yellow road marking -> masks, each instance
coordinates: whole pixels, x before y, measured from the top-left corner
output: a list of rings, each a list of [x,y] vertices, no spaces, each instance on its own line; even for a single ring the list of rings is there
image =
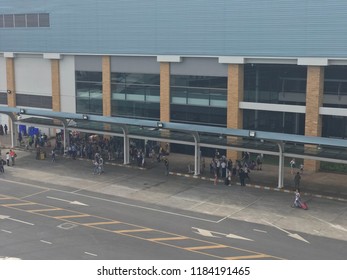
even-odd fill
[[[17,203],[9,204],[5,204],[2,206],[9,207],[18,206],[29,205],[33,205],[37,203],[30,202],[26,202],[24,203]]]
[[[177,246],[172,244],[166,243],[159,243],[171,247],[186,250],[216,258],[221,259],[243,259],[262,258],[266,257],[276,259],[283,259],[281,258],[265,254],[261,254],[256,252],[235,247],[228,246],[220,244],[189,237],[179,236],[156,238],[152,238],[150,239],[134,235],[128,234],[132,232],[151,231],[162,233],[168,235],[176,235],[169,232],[147,228],[140,228],[132,230],[122,230],[114,231],[100,227],[98,229],[109,232],[112,232],[142,240],[147,241],[183,240],[186,239],[190,239],[195,241],[199,241],[205,244],[212,244],[208,246],[187,247]],[[41,212],[59,210],[63,210],[76,215],[56,216],[51,216],[44,213],[40,213],[40,209],[34,210],[27,210],[18,208],[17,210],[28,212],[33,212],[38,215],[48,217],[48,218],[63,219],[85,217],[93,217],[107,220],[103,217],[95,215],[83,214],[85,213],[70,210],[62,208],[46,208]],[[230,257],[224,257],[216,255],[206,252],[197,250],[211,249],[215,248],[228,248],[239,251],[251,253],[254,253],[254,255],[250,255]],[[54,207],[50,205],[30,202],[26,200],[20,199],[13,197],[0,197],[0,200],[11,200],[9,199],[17,200],[22,202],[27,201],[27,203],[7,204],[10,205],[26,205],[35,204],[44,206],[49,207]],[[140,226],[128,223],[114,221],[108,222],[100,222],[101,224],[110,223],[120,223],[131,226],[136,227],[140,227]],[[86,226],[92,226],[99,223],[92,223],[86,224],[75,222],[75,223]]]
[[[184,249],[189,250],[194,250],[192,251],[198,250],[213,249],[220,248],[224,248],[228,247],[228,246],[220,244],[216,244],[216,245],[205,246],[189,247],[184,247]]]
[[[142,228],[144,229],[139,229],[123,230],[118,230],[112,232],[119,233],[126,233],[139,232],[154,231],[154,229],[146,228]]]
[[[248,255],[240,256],[230,257],[226,257],[226,259],[231,260],[249,259],[261,258],[270,257],[271,257],[271,256],[264,254],[258,254],[256,255]]]
[[[110,224],[118,224],[122,222],[116,221],[106,221],[105,222],[101,222],[89,223],[82,224],[85,226],[93,226],[97,225]]]
[[[28,212],[35,212],[33,213],[39,212],[43,212],[52,211],[65,210],[61,208],[48,208],[46,209],[40,209],[32,210],[28,210]]]
[[[190,238],[182,236],[178,236],[176,237],[171,237],[155,238],[148,239],[146,240],[153,241],[163,241],[178,240],[185,240]]]
[[[75,218],[83,217],[87,217],[91,215],[85,214],[80,214],[78,215],[74,215],[58,216],[53,216],[53,218],[60,219]]]

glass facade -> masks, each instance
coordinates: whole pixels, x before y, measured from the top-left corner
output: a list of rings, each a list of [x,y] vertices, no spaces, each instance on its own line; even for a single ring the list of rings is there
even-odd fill
[[[112,95],[111,99],[112,113],[113,116],[119,116],[160,120],[160,74],[154,74],[118,73],[111,73],[111,89]]]
[[[197,76],[172,75],[170,79],[170,90],[171,97],[170,104],[171,120],[175,122],[185,122],[199,124],[213,125],[226,127],[227,105],[227,77]]]
[[[306,100],[307,66],[286,65],[246,64],[244,75],[244,101],[248,102],[280,104],[306,106]],[[253,110],[244,110],[243,115],[244,129],[250,129],[274,132],[296,134],[304,135],[305,126],[305,115],[296,113]]]
[[[325,67],[324,92],[324,97],[323,106],[328,107],[347,108],[347,66],[329,66]]]
[[[75,71],[76,81],[76,113],[92,114],[101,115],[103,114],[102,97],[102,72]]]
[[[295,105],[305,105],[306,99],[306,90],[307,70],[307,66],[287,65],[275,65],[253,64],[245,64],[244,81],[244,101],[251,102],[282,104]]]
[[[347,117],[339,116],[323,116],[322,119],[322,137],[340,138],[345,139],[347,138]]]
[[[293,134],[304,135],[305,129],[305,115],[303,114],[284,112],[265,111],[255,110],[244,110],[243,113],[244,126],[242,127],[245,129],[257,130],[271,132],[284,133]]]

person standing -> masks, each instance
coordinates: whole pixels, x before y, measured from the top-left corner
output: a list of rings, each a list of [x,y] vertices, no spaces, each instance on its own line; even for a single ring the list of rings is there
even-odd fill
[[[293,158],[290,162],[291,174],[294,174],[294,170],[296,167],[295,159]]]
[[[167,158],[166,157],[164,161],[165,169],[165,175],[168,176],[169,172],[169,162]]]
[[[8,127],[6,123],[4,126],[5,135],[7,135],[8,129]]]
[[[6,162],[7,166],[10,166],[10,155],[8,151],[6,154]]]
[[[217,169],[215,169],[214,174],[214,184],[216,187],[218,180],[218,178]]]
[[[261,154],[258,154],[256,158],[257,171],[258,170],[262,170],[262,158],[263,158]]]
[[[295,191],[296,190],[298,190],[300,193],[300,184],[301,176],[299,172],[297,172],[294,178]]]
[[[4,173],[4,166],[5,162],[0,155],[0,173]]]
[[[53,149],[51,153],[52,158],[52,162],[55,162],[56,160],[56,156],[55,149]]]
[[[239,177],[241,186],[245,186],[245,181],[246,175],[242,167],[241,169],[240,167],[239,172]]]
[[[11,163],[13,167],[15,164],[15,159],[16,155],[15,151],[11,149],[9,153],[11,159]]]

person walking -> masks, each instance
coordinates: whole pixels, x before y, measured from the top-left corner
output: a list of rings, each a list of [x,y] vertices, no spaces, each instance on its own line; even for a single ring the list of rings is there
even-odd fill
[[[301,176],[299,172],[297,172],[294,178],[295,191],[296,190],[298,190],[300,193],[300,184]]]

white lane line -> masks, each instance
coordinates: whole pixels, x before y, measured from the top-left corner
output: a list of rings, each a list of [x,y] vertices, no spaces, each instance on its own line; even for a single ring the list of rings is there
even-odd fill
[[[40,242],[48,244],[52,244],[53,243],[48,241],[42,240],[40,240]]]
[[[43,193],[49,191],[49,189],[45,189],[45,190],[35,193],[22,197],[19,199],[23,199],[33,196]]]
[[[265,233],[267,233],[267,231],[257,229],[253,229],[253,231]]]
[[[274,225],[274,224],[262,219],[262,221],[274,227],[283,232],[287,233],[288,236],[293,238],[310,244],[310,242],[306,240],[298,234],[292,233],[283,229],[278,226]]]
[[[10,231],[6,231],[8,230],[1,229],[1,231],[8,233],[13,233]]]
[[[97,257],[97,255],[92,253],[86,252],[84,252],[85,254]]]
[[[218,223],[222,220],[214,220],[206,219],[188,215],[180,214],[175,212],[159,210],[153,208],[136,205],[122,202],[114,200],[106,199],[94,196],[87,195],[79,193],[75,191],[69,192],[71,191],[64,191],[59,189],[53,188],[48,188],[49,190],[54,191],[70,194],[73,194],[79,196],[85,197],[102,201],[110,202],[116,204],[142,209],[156,212],[161,213],[169,214],[170,215],[182,217],[197,220],[213,223]],[[0,180],[5,181],[12,183],[16,183],[39,188],[44,189],[48,189],[36,185],[24,183],[13,181],[1,179]],[[85,189],[79,189],[78,191],[83,190]],[[224,220],[225,218],[221,219]],[[239,210],[240,211],[243,209]],[[226,217],[227,218],[230,216]]]
[[[28,183],[13,181],[14,180],[1,179],[1,181],[2,181],[15,184],[23,185],[37,188],[47,190],[47,191],[51,189],[50,188],[44,187],[43,187],[36,185]]]
[[[59,198],[48,196],[47,197],[47,198],[61,201],[66,202],[70,204],[85,206],[89,206],[86,204],[82,203],[78,201],[71,201]]]
[[[11,218],[7,218],[7,219],[18,222],[30,225],[34,225],[35,224],[31,223],[24,221],[16,219]]]
[[[155,212],[163,213],[175,216],[184,217],[186,218],[198,220],[213,223],[218,223],[219,221],[201,218],[193,216],[187,215],[182,214],[174,212],[161,210],[153,208],[142,206],[131,204],[114,200],[106,199],[98,197],[81,194],[79,193],[80,194],[75,194],[77,195],[94,199],[104,201],[110,202],[116,204],[118,204],[131,207],[147,210]]]
[[[30,225],[34,225],[34,224],[24,221],[12,218],[9,217],[11,216],[0,215],[0,220],[6,219],[22,223]]]

